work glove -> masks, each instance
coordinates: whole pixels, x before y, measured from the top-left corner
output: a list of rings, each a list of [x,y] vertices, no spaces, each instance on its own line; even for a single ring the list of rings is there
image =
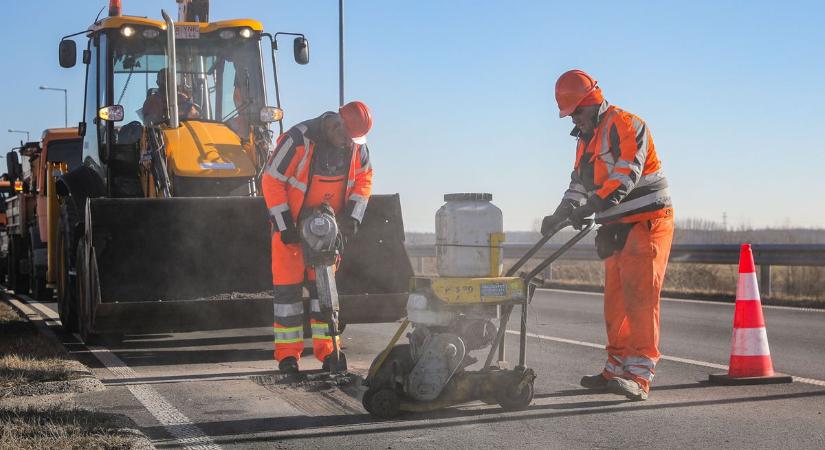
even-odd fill
[[[351,241],[355,236],[357,232],[359,223],[356,219],[346,216],[348,217],[342,217],[338,219],[339,230],[341,234],[345,244]]]
[[[558,226],[558,225],[563,222],[568,218],[561,215],[553,214],[544,217],[542,221],[541,228],[541,234],[545,236]]]
[[[300,243],[300,238],[297,230],[294,226],[290,226],[285,230],[280,232],[280,238],[282,243],[286,245],[295,244]]]
[[[577,230],[582,230],[586,225],[593,220],[588,218],[595,213],[595,208],[589,203],[584,204],[584,205],[574,208],[571,213],[569,218],[573,227]]]

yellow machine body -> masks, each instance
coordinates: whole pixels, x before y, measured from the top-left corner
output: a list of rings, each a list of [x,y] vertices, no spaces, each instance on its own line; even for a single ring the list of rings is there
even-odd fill
[[[436,277],[432,278],[416,277],[413,281],[413,291],[427,290],[434,297],[448,304],[453,305],[492,304],[510,303],[524,300],[524,280],[519,277],[456,278],[452,277]]]
[[[171,173],[179,176],[190,177],[215,178],[255,177],[256,169],[252,159],[242,145],[237,135],[224,124],[201,121],[182,121],[180,127],[173,129],[167,128],[163,130],[164,139],[167,146],[167,157]]]

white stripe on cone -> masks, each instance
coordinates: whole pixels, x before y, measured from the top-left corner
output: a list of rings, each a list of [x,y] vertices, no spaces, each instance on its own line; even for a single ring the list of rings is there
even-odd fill
[[[763,328],[737,328],[733,330],[731,356],[770,356],[766,330],[763,326]]]
[[[736,298],[738,300],[753,300],[760,301],[760,296],[755,272],[749,273],[739,273]]]

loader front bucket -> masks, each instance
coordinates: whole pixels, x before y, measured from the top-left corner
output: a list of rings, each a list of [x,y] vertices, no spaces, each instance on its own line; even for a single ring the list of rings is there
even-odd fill
[[[92,328],[95,332],[148,333],[270,326],[273,322],[270,232],[267,209],[262,198],[223,197],[217,198],[126,199],[90,199],[86,226],[97,273],[92,276],[99,285],[99,302],[93,306]],[[375,196],[371,199],[357,237],[345,251],[345,261],[338,276],[342,320],[348,323],[367,323],[393,321],[403,316],[412,268],[403,245],[403,229],[398,195]]]

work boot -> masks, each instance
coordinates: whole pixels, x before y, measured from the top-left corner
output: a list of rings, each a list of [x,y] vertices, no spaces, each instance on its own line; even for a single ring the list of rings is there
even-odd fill
[[[615,378],[607,381],[607,389],[612,393],[619,395],[623,395],[629,399],[635,401],[642,401],[647,400],[648,394],[637,382],[622,378]]]
[[[286,374],[295,374],[299,372],[298,360],[294,357],[286,357],[279,362],[279,371]]]
[[[580,385],[588,389],[597,390],[606,390],[607,388],[608,380],[604,377],[602,373],[599,373],[594,375],[583,376],[580,381]]]

